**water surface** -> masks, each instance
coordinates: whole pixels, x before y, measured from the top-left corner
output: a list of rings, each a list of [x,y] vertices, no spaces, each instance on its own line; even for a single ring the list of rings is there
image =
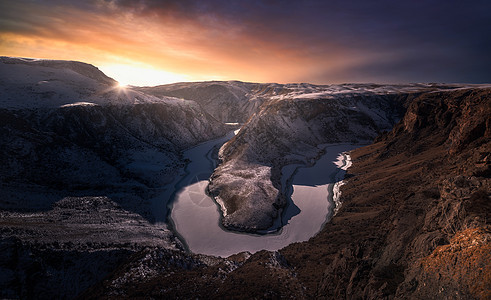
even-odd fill
[[[284,225],[278,232],[262,235],[233,232],[224,229],[219,223],[220,214],[216,203],[206,195],[205,189],[208,184],[208,179],[214,168],[214,163],[211,157],[211,153],[214,146],[222,144],[232,136],[230,135],[221,139],[207,142],[185,152],[185,157],[191,160],[186,169],[188,173],[176,186],[177,192],[172,204],[170,217],[175,230],[184,241],[191,252],[225,257],[243,251],[255,252],[263,249],[270,250],[277,250],[295,242],[306,241],[320,230],[333,211],[332,192],[333,185],[339,180],[339,174],[345,172],[340,168],[345,165],[346,155],[341,152],[352,150],[356,146],[348,144],[339,144],[326,146],[326,153],[311,167],[300,167],[296,165],[286,166],[283,171],[284,175],[283,181],[292,183],[291,187],[293,191],[291,197],[293,204],[288,206],[283,216]]]

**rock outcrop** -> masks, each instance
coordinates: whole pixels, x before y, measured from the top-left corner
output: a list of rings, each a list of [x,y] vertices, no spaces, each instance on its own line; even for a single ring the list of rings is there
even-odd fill
[[[316,94],[288,95],[272,99],[263,104],[260,111],[252,116],[235,137],[223,146],[219,153],[222,163],[211,176],[208,191],[221,206],[223,215],[222,224],[229,229],[252,231],[266,229],[272,226],[274,219],[278,217],[287,202],[283,187],[280,182],[282,168],[288,164],[296,163],[311,164],[323,149],[320,145],[328,143],[368,143],[384,130],[388,130],[402,117],[404,106],[415,95],[411,94],[378,94],[367,91],[353,94],[350,90],[344,93],[320,95]]]
[[[473,138],[463,134],[458,140],[452,140],[453,133],[461,128],[463,124],[474,124],[477,129],[482,121],[490,118],[490,89],[470,89],[450,92],[424,94],[413,101],[404,117],[389,134],[378,138],[378,143],[352,151],[353,166],[349,170],[347,182],[342,189],[343,205],[339,212],[323,230],[306,244],[292,245],[284,249],[283,254],[290,263],[302,258],[300,253],[311,253],[309,261],[298,270],[298,275],[306,282],[322,276],[318,284],[309,287],[319,298],[399,298],[456,297],[462,299],[472,299],[488,293],[489,279],[481,278],[478,290],[466,284],[476,274],[467,267],[471,265],[486,269],[486,254],[482,250],[489,246],[486,236],[489,231],[489,198],[490,184],[489,175],[485,175],[489,166],[482,162],[490,148],[490,136],[487,132]],[[476,234],[476,251],[469,257],[464,251],[447,260],[448,266],[440,265],[429,268],[428,264],[435,262],[441,252],[446,250],[460,234]],[[482,113],[470,114],[464,113],[470,107]],[[449,274],[459,274],[462,280],[451,280]],[[442,269],[448,270],[447,275],[435,276]],[[458,153],[452,145],[460,145]],[[472,245],[461,242],[464,248]],[[470,133],[476,129],[467,128]]]

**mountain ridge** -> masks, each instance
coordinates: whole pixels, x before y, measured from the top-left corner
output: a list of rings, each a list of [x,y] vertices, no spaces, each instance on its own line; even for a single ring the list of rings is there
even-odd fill
[[[183,83],[169,86],[172,93],[196,100],[165,96],[161,88],[118,87],[87,63],[29,60],[13,64],[0,61],[0,161],[4,167],[0,172],[0,187],[2,191],[0,231],[0,296],[7,298],[82,298],[161,297],[334,298],[430,298],[436,296],[470,299],[489,296],[489,277],[478,278],[477,269],[489,274],[489,217],[491,106],[489,85],[423,84],[388,85],[366,84],[324,85],[298,84],[261,84],[234,82]],[[259,178],[275,192],[265,197],[264,206],[257,205],[243,215],[252,212],[265,213],[265,225],[281,213],[281,202],[275,202],[283,187],[277,184],[283,166],[290,163],[313,164],[323,143],[344,141],[366,143],[375,138],[376,143],[351,151],[352,164],[341,190],[342,205],[332,220],[316,235],[306,242],[292,244],[280,250],[238,254],[224,258],[188,253],[165,222],[165,194],[186,165],[181,152],[203,141],[216,138],[235,128],[224,123],[244,123],[237,135],[220,150],[221,164],[212,175],[209,192],[216,197],[226,190],[249,201],[239,187],[257,186],[254,174],[264,174]],[[256,231],[257,225],[231,218],[229,224],[235,229]]]

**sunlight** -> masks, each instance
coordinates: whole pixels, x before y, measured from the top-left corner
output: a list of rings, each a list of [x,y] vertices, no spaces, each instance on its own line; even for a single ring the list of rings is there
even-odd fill
[[[105,74],[119,82],[119,87],[124,89],[127,85],[142,86],[154,86],[164,84],[186,81],[190,80],[189,76],[164,71],[151,68],[152,67],[145,67],[117,64],[119,65],[108,65],[99,67]]]

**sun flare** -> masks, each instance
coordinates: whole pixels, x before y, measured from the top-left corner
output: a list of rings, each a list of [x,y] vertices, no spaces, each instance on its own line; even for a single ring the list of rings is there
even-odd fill
[[[123,65],[120,64],[116,65],[111,65],[101,66],[100,69],[107,75],[118,81],[118,88],[124,88],[129,85],[140,86],[154,86],[164,84],[186,81],[190,80],[189,76],[178,74],[143,66]]]

